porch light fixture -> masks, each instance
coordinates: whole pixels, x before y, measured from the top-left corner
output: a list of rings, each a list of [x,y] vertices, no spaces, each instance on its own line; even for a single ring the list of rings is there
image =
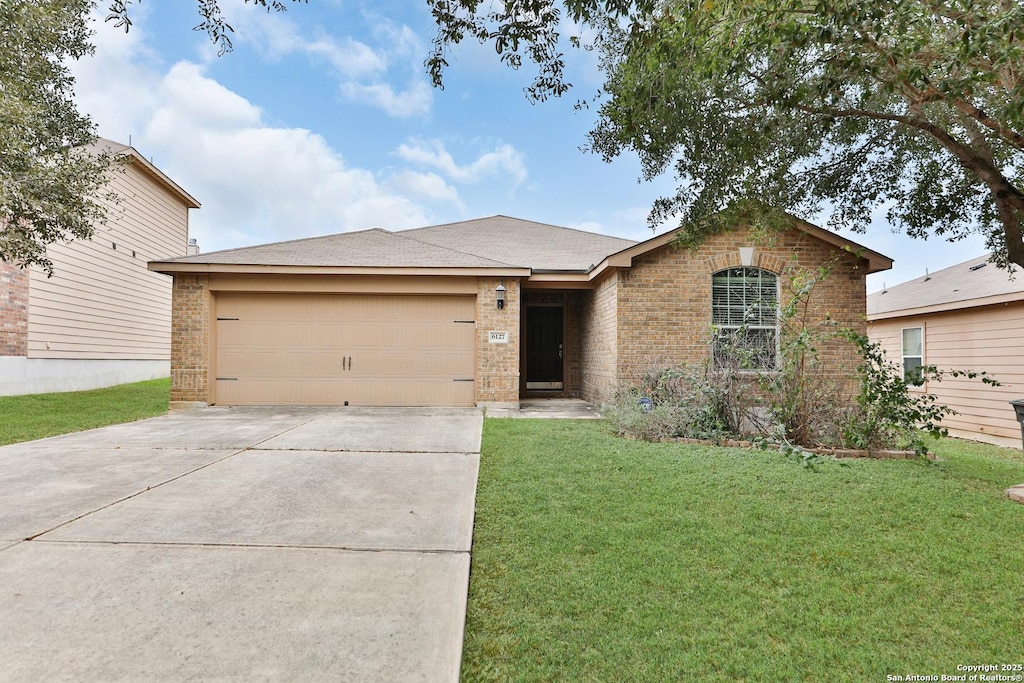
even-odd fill
[[[505,303],[505,296],[506,290],[503,284],[499,284],[495,291],[496,293],[496,306],[498,310],[504,309]]]

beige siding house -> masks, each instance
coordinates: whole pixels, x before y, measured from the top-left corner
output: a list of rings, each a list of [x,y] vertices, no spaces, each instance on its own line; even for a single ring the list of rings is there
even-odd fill
[[[736,311],[754,283],[770,294],[773,321],[788,275],[830,263],[833,271],[813,305],[812,318],[830,318],[863,331],[866,274],[891,267],[890,259],[795,218],[792,227],[761,243],[748,228],[711,236],[698,249],[678,249],[672,232],[641,243],[503,216],[396,232],[374,229],[152,262],[150,269],[173,276],[172,402],[234,405],[263,404],[517,406],[521,398],[540,396],[581,397],[599,404],[611,401],[618,385],[636,380],[652,364],[706,360],[712,319]],[[850,347],[825,350],[841,373],[856,365]],[[778,332],[767,323],[759,333],[768,341]]]
[[[977,380],[947,378],[940,382],[929,382],[912,390],[936,394],[940,402],[960,413],[945,419],[944,423],[954,435],[1006,446],[1021,447],[1021,432],[1009,401],[1024,398],[1024,282],[1019,268],[1013,276],[989,263],[986,255],[871,295],[867,302],[868,331],[871,338],[881,344],[888,357],[909,371],[921,365],[931,365],[943,369],[986,371],[1003,384],[999,388],[986,385]]]
[[[105,139],[97,143],[127,158],[122,170],[111,173],[108,187],[120,200],[108,206],[108,223],[98,226],[92,240],[51,244],[46,251],[54,266],[54,275],[49,278],[41,268],[20,270],[8,263],[0,263],[0,395],[84,389],[170,375],[171,277],[147,270],[147,261],[188,253],[188,211],[200,204],[132,148]]]

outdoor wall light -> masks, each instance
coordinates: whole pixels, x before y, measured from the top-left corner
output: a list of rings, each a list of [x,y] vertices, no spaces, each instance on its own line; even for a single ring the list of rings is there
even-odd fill
[[[503,284],[499,284],[495,291],[496,291],[496,306],[498,310],[504,309],[505,303],[505,296],[506,290]]]

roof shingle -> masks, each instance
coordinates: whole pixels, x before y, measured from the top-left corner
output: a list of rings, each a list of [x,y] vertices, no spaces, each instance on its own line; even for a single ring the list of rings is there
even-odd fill
[[[585,272],[611,254],[635,245],[635,241],[498,215],[485,218],[401,231],[396,233],[442,247],[462,250],[504,263],[531,268],[535,271],[574,271]]]
[[[1013,269],[1015,275],[1013,280],[1010,273],[987,262],[990,255],[986,254],[922,277],[877,292],[867,297],[867,313],[869,318],[913,309],[932,308],[965,308],[972,301],[990,297],[1018,294],[1024,299],[1024,281],[1018,268]]]
[[[374,227],[368,230],[301,239],[256,246],[225,250],[166,260],[170,263],[223,264],[240,265],[279,266],[391,267],[484,268],[504,268],[510,265],[454,249],[444,248]]]

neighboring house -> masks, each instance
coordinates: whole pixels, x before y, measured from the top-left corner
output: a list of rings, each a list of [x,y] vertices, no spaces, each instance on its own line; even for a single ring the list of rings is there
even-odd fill
[[[170,341],[171,277],[147,270],[147,261],[172,255],[188,254],[188,211],[200,204],[134,149],[102,138],[97,144],[127,158],[121,170],[111,173],[108,188],[119,196],[118,203],[109,205],[106,225],[97,226],[93,239],[51,244],[46,250],[55,270],[51,278],[40,268],[21,269],[0,260],[0,395],[79,390],[170,375]]]
[[[890,259],[795,218],[793,227],[774,236],[773,244],[757,244],[749,229],[713,235],[694,250],[676,247],[672,231],[643,243],[501,216],[397,232],[376,229],[232,250],[150,263],[151,270],[174,275],[172,401],[214,404],[267,404],[516,406],[522,396],[578,396],[597,403],[609,403],[620,383],[635,380],[654,364],[700,362],[709,358],[708,340],[713,316],[724,328],[740,323],[748,306],[768,292],[767,311],[749,332],[776,351],[777,301],[788,271],[796,267],[816,268],[833,260],[832,275],[814,292],[812,316],[864,331],[865,275],[891,267]],[[845,373],[857,365],[851,346],[824,349],[825,360]]]
[[[988,262],[988,254],[884,290],[867,297],[868,336],[881,345],[889,359],[899,364],[909,373],[923,364],[941,369],[986,371],[1003,384],[999,387],[989,386],[976,379],[949,378],[910,389],[935,394],[940,402],[960,413],[942,420],[953,435],[1021,448],[1021,431],[1009,401],[1024,398],[1024,279],[1019,268],[1015,268],[1014,276]]]

